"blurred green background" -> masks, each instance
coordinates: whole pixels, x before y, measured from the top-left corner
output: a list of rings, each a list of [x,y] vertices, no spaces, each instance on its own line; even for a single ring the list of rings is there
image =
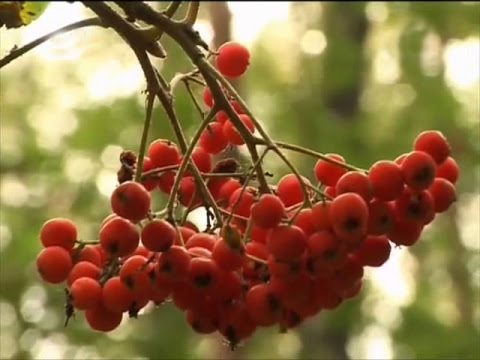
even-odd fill
[[[202,2],[197,30],[214,47],[230,39],[240,41],[252,50],[251,66],[247,75],[235,84],[274,138],[325,152],[340,152],[350,163],[366,168],[379,159],[391,159],[411,150],[413,140],[420,131],[437,128],[447,136],[461,168],[457,204],[425,230],[420,242],[412,249],[393,249],[391,259],[380,269],[367,269],[365,286],[360,295],[332,312],[324,311],[295,330],[280,335],[276,329],[263,329],[232,354],[217,335],[199,337],[188,328],[183,315],[170,304],[148,311],[137,320],[129,320],[111,334],[100,335],[89,330],[80,314],[67,328],[63,328],[63,288],[42,285],[35,269],[35,258],[40,249],[38,232],[44,220],[59,216],[72,218],[78,225],[82,239],[95,238],[101,219],[109,213],[109,194],[115,186],[118,156],[122,149],[137,150],[143,121],[145,81],[130,49],[110,30],[87,28],[57,37],[0,70],[1,148],[0,293],[0,359],[414,359],[480,359],[480,195],[480,4],[476,2],[415,3],[411,2],[276,2]],[[42,17],[26,28],[0,31],[2,57],[16,44],[21,45],[68,23],[90,16],[81,4],[52,3]],[[168,38],[164,40],[169,59],[155,62],[167,78],[192,68],[188,60]],[[177,89],[175,106],[189,136],[200,120],[184,88]],[[151,138],[173,137],[162,109],[156,106]],[[288,154],[304,175],[312,179],[314,159]],[[274,158],[269,158],[266,167],[275,174],[274,182],[288,170]],[[155,199],[159,207],[165,200],[160,196]],[[166,2],[151,2],[155,6],[162,8]],[[183,4],[178,16],[186,11]]]

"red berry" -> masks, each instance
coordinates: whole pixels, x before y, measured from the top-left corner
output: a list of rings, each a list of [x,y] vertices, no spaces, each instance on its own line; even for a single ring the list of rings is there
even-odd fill
[[[434,159],[427,153],[420,151],[415,151],[408,154],[404,159],[401,165],[401,168],[405,182],[412,190],[419,191],[425,190],[433,183],[436,172],[436,165]]]
[[[223,125],[223,132],[225,137],[231,144],[236,145],[244,145],[245,141],[240,133],[235,126],[231,120],[227,120]],[[240,114],[239,117],[243,124],[245,125],[249,132],[253,134],[255,130],[255,126],[253,121],[248,115],[244,114]]]
[[[54,218],[45,222],[42,227],[40,231],[40,239],[44,247],[55,246],[60,246],[68,250],[73,248],[77,239],[77,229],[75,224],[71,220],[64,218]]]
[[[215,235],[204,233],[195,233],[186,241],[185,246],[188,249],[194,247],[202,247],[211,251],[213,250],[214,246],[217,241],[217,237]]]
[[[150,193],[146,190],[144,186],[136,182],[128,181],[119,185],[114,191],[111,196],[111,205],[113,212],[126,219],[137,222],[145,218],[150,209],[151,201]]]
[[[305,208],[300,211],[296,217],[293,223],[293,225],[297,226],[302,229],[306,236],[308,236],[315,232],[315,225],[313,213],[312,209]]]
[[[368,204],[368,211],[369,213],[367,229],[368,234],[373,235],[381,235],[385,234],[391,230],[393,226],[394,222],[394,207],[393,202],[386,202],[375,199]]]
[[[154,176],[150,177],[146,178],[148,179],[142,181],[142,185],[144,186],[147,191],[152,191],[157,186],[158,182],[158,178]],[[142,173],[145,173],[149,171],[154,169],[155,167],[153,163],[150,158],[145,156],[143,162],[142,169]]]
[[[174,245],[168,250],[162,253],[159,257],[157,263],[157,273],[161,278],[172,281],[176,281],[178,282],[183,280],[187,277],[191,259],[190,256],[185,248],[180,246]]]
[[[212,259],[214,260],[221,270],[228,271],[235,271],[241,268],[243,264],[244,260],[244,248],[240,246],[238,247],[233,247],[228,244],[225,240],[219,239],[215,244],[212,251]]]
[[[238,189],[234,191],[229,200],[229,210],[233,211],[233,213],[242,216],[246,218],[250,217],[252,205],[254,204],[255,200],[255,191],[253,187],[248,186],[244,191],[243,187]]]
[[[122,257],[133,253],[138,246],[139,242],[139,234],[134,224],[125,219],[119,217],[111,220],[102,227],[99,234],[100,243],[104,251],[110,256]]]
[[[336,193],[338,195],[345,193],[351,192],[359,194],[366,202],[370,201],[373,192],[372,185],[368,176],[363,173],[356,171],[350,171],[341,176],[337,183],[335,187]]]
[[[367,233],[368,211],[368,207],[364,200],[360,195],[353,193],[346,193],[338,196],[331,203],[329,211],[329,218],[333,229],[336,235],[341,239],[352,245],[358,243]]]
[[[226,181],[220,188],[218,194],[218,201],[219,203],[228,202],[231,197],[236,190],[242,187],[242,186],[238,180],[236,179],[231,178]]]
[[[158,179],[158,186],[159,188],[163,193],[170,194],[171,191],[174,184],[176,173],[173,171],[168,171],[163,173],[162,173]]]
[[[441,178],[447,179],[449,181],[453,184],[456,184],[457,181],[459,176],[459,167],[456,161],[452,157],[448,157],[442,164],[437,167],[437,170],[436,177]]]
[[[107,280],[102,289],[102,301],[105,308],[108,312],[121,313],[130,310],[134,301],[134,293],[129,289],[125,283],[121,281],[120,277],[115,276]]]
[[[141,241],[145,248],[151,251],[156,252],[161,252],[166,250],[174,244],[176,236],[176,232],[174,227],[168,222],[164,220],[156,219],[146,224],[142,230],[141,235]]]
[[[306,237],[304,232],[297,226],[279,225],[268,232],[266,245],[269,251],[277,260],[287,262],[293,261],[301,257],[306,248]]]
[[[216,263],[211,259],[199,257],[191,258],[190,267],[188,273],[189,280],[193,286],[203,292],[207,292],[211,290],[216,287],[218,282],[220,270]]]
[[[222,123],[226,122],[229,118],[227,114],[224,110],[222,110],[218,112],[216,118],[218,122],[224,124]],[[237,101],[233,100],[229,102],[230,103],[237,114],[243,114],[245,113],[243,109],[239,103]]]
[[[77,262],[84,261],[89,262],[97,266],[97,267],[101,267],[103,264],[102,260],[103,262],[102,256],[98,250],[98,247],[94,246],[86,246],[80,250],[76,259]]]
[[[435,160],[436,164],[440,165],[447,159],[450,154],[451,149],[449,144],[447,140],[441,132],[433,130],[428,130],[430,131],[425,131],[419,134],[414,141],[414,149],[417,151],[422,151],[428,154]]]
[[[244,74],[249,66],[250,60],[250,53],[248,49],[244,46],[236,42],[227,42],[222,45],[218,50],[218,55],[215,61],[216,66],[221,73],[225,76],[229,78],[236,78]]]
[[[332,201],[327,201],[325,202],[321,201],[317,203],[312,207],[312,219],[315,230],[319,231],[326,230],[330,229],[331,225],[329,214],[329,209]]]
[[[214,100],[210,89],[207,87],[205,87],[204,90],[203,94],[203,98],[205,105],[206,105],[211,108],[214,104]]]
[[[85,313],[85,317],[90,327],[94,330],[104,332],[108,332],[113,330],[119,326],[122,320],[123,316],[122,312],[112,312],[106,309],[104,305],[100,302],[97,306],[87,309]]]
[[[315,175],[318,181],[324,185],[331,186],[335,186],[340,177],[348,171],[348,170],[340,166],[326,161],[320,158],[315,165],[314,170]],[[327,157],[341,163],[345,163],[345,159],[341,155],[337,154],[326,154]]]
[[[200,137],[199,141],[199,145],[207,152],[211,154],[217,154],[224,150],[228,145],[228,141],[223,131],[223,124],[215,122],[208,125],[206,129],[204,129]]]
[[[212,317],[204,314],[200,312],[190,309],[186,311],[186,319],[189,324],[193,330],[201,334],[209,334],[215,332],[218,328],[218,320],[216,317]]]
[[[259,326],[265,326],[265,327],[274,325],[280,318],[282,310],[282,305],[278,294],[275,293],[269,284],[261,284],[253,287],[247,292],[245,301],[248,312],[253,321]]]
[[[179,201],[183,206],[187,207],[191,205],[195,208],[201,204],[201,200],[200,195],[198,192],[197,187],[195,180],[192,176],[188,176],[181,179],[180,186],[178,193],[178,197]]]
[[[387,201],[395,200],[402,193],[404,186],[403,175],[400,166],[395,162],[383,160],[384,161],[379,161],[372,165],[369,172],[369,178],[372,185],[374,197],[380,200]]]
[[[415,244],[418,240],[422,232],[424,226],[417,222],[409,221],[398,216],[396,216],[392,230],[387,233],[387,237],[394,243],[398,245],[410,246]]]
[[[251,208],[251,214],[254,224],[262,228],[268,229],[277,226],[285,215],[285,208],[283,203],[277,196],[270,194],[263,194],[260,198],[258,202],[254,204]]]
[[[287,207],[303,202],[305,198],[304,193],[302,187],[298,178],[295,174],[287,174],[280,179],[277,185],[277,195]],[[303,181],[308,184],[311,182],[309,180],[302,176]],[[310,192],[308,191],[310,197]]]
[[[99,280],[102,272],[101,268],[89,262],[85,261],[80,261],[72,267],[67,279],[67,283],[70,285],[74,283],[77,279],[85,277],[91,278],[95,280]]]
[[[84,310],[98,306],[98,304],[101,300],[102,289],[98,281],[87,277],[83,277],[78,279],[71,285],[69,290],[73,300],[74,307],[80,310]]]
[[[156,168],[160,168],[173,165],[178,165],[180,162],[180,153],[176,144],[168,140],[164,139],[158,139],[151,143],[148,149],[148,155]]]
[[[57,284],[66,280],[73,265],[71,258],[70,253],[62,247],[58,246],[50,246],[43,249],[37,257],[36,262],[37,269],[43,280],[48,283]]]
[[[435,216],[434,205],[434,201],[432,195],[428,191],[414,192],[407,188],[395,202],[395,211],[396,215],[403,219],[417,222],[421,224],[425,225],[431,222]]]
[[[449,181],[445,179],[441,178],[436,178],[433,183],[427,191],[430,193],[433,199],[435,213],[441,213],[447,210],[456,200],[456,190],[453,184]]]
[[[389,241],[386,236],[368,236],[360,246],[354,253],[355,258],[359,261],[361,265],[365,266],[378,267],[384,264],[388,259],[390,255],[391,250],[391,246]]]
[[[193,151],[191,157],[192,162],[193,162],[200,172],[207,173],[209,173],[212,169],[212,160],[211,156],[204,148],[200,147],[196,147]],[[185,172],[185,176],[189,176],[189,171]]]

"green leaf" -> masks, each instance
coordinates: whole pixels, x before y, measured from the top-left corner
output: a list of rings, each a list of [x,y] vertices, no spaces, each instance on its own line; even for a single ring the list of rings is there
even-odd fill
[[[50,2],[48,1],[29,2],[15,1],[0,1],[0,27],[5,25],[7,29],[14,28],[18,28],[29,24],[41,16],[48,6]]]

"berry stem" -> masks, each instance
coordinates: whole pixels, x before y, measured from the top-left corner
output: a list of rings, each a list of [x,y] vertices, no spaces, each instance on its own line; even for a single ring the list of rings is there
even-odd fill
[[[262,259],[259,258],[253,255],[246,253],[245,252],[245,257],[247,257],[249,259],[262,264],[266,265],[269,263],[266,260]]]
[[[190,85],[188,81],[184,79],[182,81],[184,84],[187,91],[191,98],[194,105],[202,118],[204,117],[204,112],[198,102],[194,95]]]
[[[148,92],[146,100],[146,113],[142,135],[137,160],[137,167],[134,180],[136,182],[140,182],[142,177],[144,156],[145,156],[146,147],[151,120],[155,95],[154,93]]]
[[[239,195],[236,201],[232,206],[230,210],[230,214],[226,221],[229,224],[232,218],[233,214],[248,186],[248,184],[252,178],[255,172],[255,170],[263,160],[267,154],[270,149],[269,147],[266,147],[263,152],[252,167],[244,181],[244,183]]]
[[[308,194],[307,188],[306,188],[303,180],[299,172],[296,168],[288,159],[282,152],[276,144],[265,130],[260,123],[249,109],[246,103],[227,79],[220,74],[212,65],[208,64],[209,66],[209,70],[214,73],[216,77],[219,81],[228,91],[233,97],[241,106],[245,112],[252,120],[256,128],[262,137],[265,144],[273,150],[280,158],[292,171],[298,179],[305,197],[305,203],[311,206],[310,200]],[[248,143],[251,142],[253,146],[256,142],[256,138],[254,136],[252,141],[250,137],[244,140]]]
[[[181,181],[186,170],[189,164],[191,156],[199,139],[201,134],[217,113],[217,108],[213,107],[200,125],[193,137],[190,144],[185,151],[182,162],[176,174],[174,183],[166,206],[167,212],[167,217],[173,220],[173,213],[175,208],[175,204],[179,189]],[[219,222],[222,222],[220,215],[216,206],[215,202],[209,204],[211,205]]]
[[[275,141],[275,144],[280,148],[281,148],[312,156],[313,157],[324,160],[324,161],[352,171],[356,171],[363,172],[368,174],[368,171],[364,169],[356,167],[352,165],[347,163],[343,163],[329,157],[324,154],[296,145],[279,141]],[[259,138],[255,138],[256,144],[261,145],[268,146],[268,143],[263,139]]]
[[[75,242],[81,246],[94,245],[96,245],[100,243],[100,241],[98,240],[76,240]]]

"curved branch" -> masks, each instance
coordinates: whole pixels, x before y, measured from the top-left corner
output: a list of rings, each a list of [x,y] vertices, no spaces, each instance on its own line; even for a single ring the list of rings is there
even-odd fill
[[[54,37],[61,34],[77,29],[90,26],[98,26],[107,27],[100,18],[96,17],[79,21],[75,23],[70,24],[45,35],[21,47],[13,49],[12,51],[0,60],[0,69],[12,61],[45,42]]]

